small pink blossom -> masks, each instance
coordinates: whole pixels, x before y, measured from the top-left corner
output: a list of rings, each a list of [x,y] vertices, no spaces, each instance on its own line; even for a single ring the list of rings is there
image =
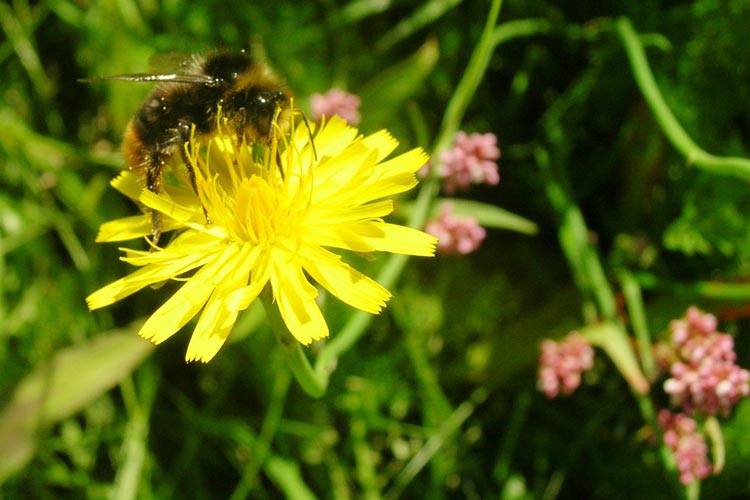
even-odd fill
[[[477,249],[486,236],[486,232],[473,217],[464,217],[453,215],[453,203],[447,202],[441,206],[438,217],[427,222],[424,230],[438,238],[437,252],[446,255],[457,254],[466,255]]]
[[[594,350],[588,341],[575,330],[558,342],[551,340],[545,340],[541,345],[541,352],[538,377],[538,388],[549,398],[553,398],[562,393],[568,395],[575,391],[580,384],[582,373],[592,368],[594,359]]]
[[[683,319],[672,321],[670,325],[672,332],[672,341],[679,359],[670,366],[670,378],[665,381],[663,390],[670,395],[672,405],[681,407],[689,413],[700,412],[706,415],[714,415],[718,413],[726,417],[741,398],[750,395],[750,372],[735,364],[736,356],[733,339],[730,335],[716,331],[717,321],[713,315],[704,313],[692,306]]]
[[[361,118],[359,111],[361,100],[359,96],[347,92],[339,89],[330,89],[324,94],[315,93],[311,96],[312,120],[318,120],[323,116],[331,117],[329,116],[337,115],[345,120],[352,125],[358,124]]]
[[[495,185],[499,183],[500,179],[497,162],[500,157],[500,150],[497,145],[497,137],[491,133],[483,134],[475,133],[468,135],[460,130],[456,135],[453,148],[441,154],[440,176],[444,179],[444,191],[450,195],[457,191],[467,191],[472,184],[482,184]]]
[[[713,472],[713,468],[708,459],[708,448],[703,435],[698,430],[697,421],[682,413],[673,414],[666,410],[661,410],[658,415],[658,420],[664,431],[663,436],[664,443],[673,451],[682,485],[687,485],[698,479],[704,479]]]

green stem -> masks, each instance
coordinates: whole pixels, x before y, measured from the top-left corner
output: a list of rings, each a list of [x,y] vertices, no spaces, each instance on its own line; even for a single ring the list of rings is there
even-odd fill
[[[628,271],[623,270],[619,273],[619,277],[628,310],[633,331],[635,335],[642,367],[645,375],[648,380],[653,380],[655,373],[655,363],[652,350],[652,343],[650,333],[649,333],[640,285],[632,274]]]
[[[328,381],[317,376],[300,344],[293,336],[287,327],[278,308],[273,303],[271,294],[266,289],[260,296],[270,324],[277,337],[291,372],[303,390],[310,396],[314,398],[320,398],[326,393]]]
[[[655,81],[642,44],[630,21],[626,18],[619,18],[616,23],[616,31],[624,46],[636,82],[663,132],[674,147],[687,158],[688,163],[713,174],[739,177],[746,180],[750,177],[750,160],[738,157],[721,157],[710,154],[698,146],[685,131],[667,105]]]
[[[435,143],[434,152],[439,152],[450,147],[454,137],[459,128],[468,105],[474,96],[477,88],[483,77],[495,47],[494,36],[494,31],[502,4],[502,0],[493,0],[481,36],[468,64],[463,76],[446,108],[441,125],[441,130]],[[433,162],[439,156],[433,154]],[[433,174],[439,169],[433,167]]]
[[[560,219],[558,238],[564,253],[569,264],[578,287],[586,294],[593,297],[599,312],[590,315],[585,319],[589,322],[602,318],[613,320],[617,314],[615,298],[596,250],[589,242],[589,232],[584,218],[579,208],[570,198],[552,172],[549,155],[545,149],[540,147],[535,150],[534,155],[545,181],[545,186],[550,203]],[[592,307],[585,308],[591,311]]]
[[[473,413],[477,406],[487,398],[484,389],[480,388],[473,392],[469,399],[457,407],[440,426],[437,431],[410,460],[395,478],[391,487],[382,497],[386,500],[391,500],[401,497],[402,493],[409,484],[445,444],[450,436],[457,432],[463,424]]]
[[[512,39],[531,36],[539,34],[546,34],[552,32],[552,25],[547,19],[523,19],[506,22],[496,27],[493,32],[492,39],[492,45],[495,47]]]
[[[750,284],[746,283],[716,282],[705,281],[683,282],[674,282],[662,280],[652,273],[640,272],[634,275],[641,287],[650,290],[656,289],[667,290],[671,295],[686,296],[692,298],[699,297],[705,299],[735,301],[746,301],[750,300]]]
[[[263,422],[260,434],[255,441],[255,447],[253,459],[242,473],[240,479],[229,500],[240,500],[248,498],[252,490],[257,487],[257,475],[270,453],[272,441],[276,435],[282,419],[284,406],[291,380],[289,372],[281,369],[275,376],[269,404]]]
[[[703,426],[704,433],[708,436],[711,443],[711,454],[713,458],[713,468],[714,474],[720,473],[723,469],[726,463],[726,445],[719,421],[716,416],[711,416],[706,419]]]
[[[376,454],[369,444],[367,438],[367,423],[361,415],[354,415],[350,421],[350,434],[353,444],[353,453],[355,461],[355,472],[362,500],[375,500],[381,498],[376,469],[376,465],[373,459]]]
[[[449,147],[462,120],[467,107],[486,70],[494,47],[493,34],[503,0],[493,0],[483,32],[468,64],[463,76],[446,109],[441,128],[432,156],[433,160],[433,173],[438,171],[437,161],[440,151]],[[327,342],[321,351],[315,363],[315,378],[326,388],[331,373],[335,370],[338,357],[352,347],[364,334],[373,317],[366,313],[354,312],[347,323],[337,335]],[[433,200],[437,197],[440,187],[438,179],[433,175],[423,183],[408,223],[410,227],[423,227],[429,213]],[[390,255],[376,280],[386,288],[393,288],[409,259],[404,255]]]
[[[528,416],[534,396],[531,391],[527,390],[517,396],[512,407],[513,408],[509,422],[505,427],[499,453],[498,453],[492,475],[498,484],[504,484],[509,478],[513,471],[511,462],[515,451],[521,438],[523,428],[528,422]]]
[[[203,433],[228,441],[232,446],[246,448],[253,459],[264,452],[266,458],[263,462],[262,467],[266,477],[272,482],[285,498],[289,498],[297,500],[317,500],[316,496],[307,485],[300,469],[300,465],[298,461],[281,457],[270,450],[265,452],[258,448],[258,438],[248,424],[247,419],[235,420],[224,417],[220,418],[207,417],[203,412],[194,416],[198,419]],[[259,485],[255,490],[251,492],[253,497],[265,498],[269,496],[265,487]]]

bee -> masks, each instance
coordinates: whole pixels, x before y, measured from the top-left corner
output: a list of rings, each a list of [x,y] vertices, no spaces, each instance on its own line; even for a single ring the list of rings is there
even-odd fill
[[[157,83],[125,128],[122,149],[127,165],[141,180],[144,187],[156,194],[160,193],[165,169],[174,163],[179,152],[185,165],[192,188],[196,191],[195,174],[187,159],[184,145],[189,139],[194,128],[197,139],[207,139],[216,133],[218,111],[221,106],[221,116],[231,130],[250,143],[267,143],[271,140],[274,115],[278,112],[277,124],[283,129],[288,128],[291,117],[291,96],[282,79],[273,72],[268,65],[255,59],[245,52],[214,51],[204,55],[162,54],[155,56],[151,62],[155,70],[147,73],[118,75],[82,80],[86,82],[105,80]],[[151,211],[152,248],[158,244],[162,230],[161,213]],[[211,222],[206,213],[207,224]]]

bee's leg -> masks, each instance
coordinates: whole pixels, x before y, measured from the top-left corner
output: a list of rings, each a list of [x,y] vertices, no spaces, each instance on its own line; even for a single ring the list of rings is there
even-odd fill
[[[147,168],[146,173],[147,188],[152,192],[156,194],[160,192],[161,185],[162,171],[164,165],[164,161],[160,159],[159,155],[154,155],[151,159]],[[152,236],[152,251],[158,244],[162,230],[162,222],[161,213],[155,210],[151,210]]]
[[[181,149],[183,163],[184,163],[190,184],[196,196],[198,192],[197,188],[195,172],[192,165],[188,161],[185,151]]]
[[[182,160],[185,166],[189,181],[193,190],[196,195],[198,195],[198,193],[195,172],[192,165],[189,160],[186,152],[185,147],[181,147],[180,150]],[[211,219],[205,207],[202,207],[205,216],[206,224],[212,224]],[[189,139],[189,128],[187,132],[183,131],[183,139],[182,144],[184,145]]]

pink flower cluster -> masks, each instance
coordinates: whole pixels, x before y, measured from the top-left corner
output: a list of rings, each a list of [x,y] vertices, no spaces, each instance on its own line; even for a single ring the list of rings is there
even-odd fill
[[[545,393],[548,398],[553,398],[562,393],[568,395],[575,391],[580,384],[582,372],[592,368],[594,359],[594,350],[588,341],[575,330],[558,342],[551,340],[545,340],[541,345],[541,352],[538,377],[538,388]]]
[[[453,203],[447,202],[441,206],[438,217],[431,220],[426,223],[424,230],[438,238],[437,252],[441,254],[448,255],[458,254],[465,255],[477,250],[487,233],[473,217],[464,217],[453,215]]]
[[[352,125],[358,124],[361,118],[359,111],[361,100],[358,96],[339,89],[330,89],[324,94],[315,93],[311,97],[312,116],[313,120],[318,120],[323,116],[329,116],[337,115],[345,120]]]
[[[440,175],[444,180],[444,191],[450,195],[458,191],[466,191],[473,184],[482,184],[497,185],[500,180],[497,161],[500,157],[500,151],[497,145],[497,137],[491,133],[483,134],[475,133],[468,135],[460,130],[456,135],[453,148],[441,154],[441,162]]]
[[[658,415],[659,423],[664,430],[663,437],[664,442],[673,452],[677,465],[681,483],[686,486],[697,479],[703,479],[712,473],[713,469],[708,459],[708,447],[702,434],[698,432],[697,421],[682,413],[673,414],[666,410],[661,410]]]
[[[679,360],[671,365],[670,370],[671,377],[664,382],[664,391],[670,395],[672,404],[681,407],[689,413],[700,412],[707,416],[719,413],[727,417],[740,398],[750,395],[750,372],[737,366],[733,339],[730,335],[716,331],[717,323],[715,316],[703,313],[697,307],[689,307],[685,318],[673,321],[670,325],[673,345],[678,355]]]

